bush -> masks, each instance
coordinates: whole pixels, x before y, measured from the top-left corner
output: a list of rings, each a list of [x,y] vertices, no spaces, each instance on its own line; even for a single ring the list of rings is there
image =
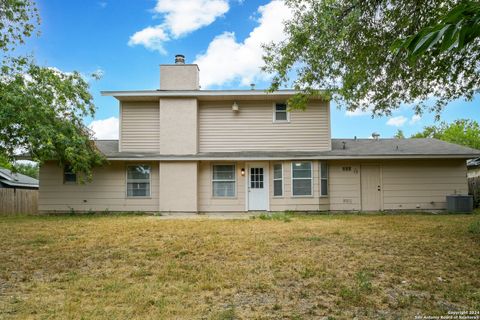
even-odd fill
[[[480,220],[476,220],[469,225],[468,230],[471,233],[476,235],[480,235]]]
[[[276,220],[280,221],[289,222],[292,220],[292,216],[293,214],[289,212],[278,212],[274,213],[263,213],[258,216],[259,219],[264,220]]]

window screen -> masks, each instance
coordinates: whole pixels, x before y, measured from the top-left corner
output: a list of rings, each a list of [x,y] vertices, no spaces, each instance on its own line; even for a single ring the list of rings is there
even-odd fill
[[[150,196],[150,174],[151,170],[150,166],[146,165],[137,165],[133,166],[127,166],[127,197],[146,197]]]
[[[236,183],[235,176],[235,165],[213,165],[213,175],[212,179],[213,191],[213,197],[235,197],[235,187]]]
[[[274,164],[274,173],[273,182],[274,188],[273,193],[274,191],[274,196],[283,196],[283,168],[282,164]]]
[[[295,196],[312,196],[312,162],[292,162],[292,194]]]
[[[288,117],[287,106],[288,105],[284,104],[277,103],[275,106],[275,121],[288,121]]]

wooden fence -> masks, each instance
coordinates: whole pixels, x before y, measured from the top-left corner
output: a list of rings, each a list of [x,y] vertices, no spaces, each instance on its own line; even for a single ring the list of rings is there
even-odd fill
[[[15,189],[5,188],[0,188],[0,214],[6,215],[7,214],[38,214],[38,190]]]
[[[473,195],[474,203],[474,207],[479,207],[480,205],[480,177],[471,177],[473,178],[468,178],[468,184],[469,194],[472,195]]]

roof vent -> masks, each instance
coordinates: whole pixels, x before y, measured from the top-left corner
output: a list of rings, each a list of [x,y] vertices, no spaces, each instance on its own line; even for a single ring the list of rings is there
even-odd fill
[[[372,134],[372,138],[375,140],[379,140],[380,134],[376,132],[373,132]]]
[[[185,56],[181,54],[177,54],[176,56],[175,54],[175,64],[185,64]]]
[[[256,84],[252,83],[250,84],[251,90],[255,90],[255,85]]]

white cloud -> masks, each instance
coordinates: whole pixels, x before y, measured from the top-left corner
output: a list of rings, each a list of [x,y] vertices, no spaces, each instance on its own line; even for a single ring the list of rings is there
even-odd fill
[[[164,42],[183,36],[210,24],[229,10],[229,5],[228,0],[157,0],[157,4],[153,10],[156,14],[161,14],[163,17],[163,22],[155,26],[150,26],[137,32],[131,36],[128,43],[130,46],[137,45],[142,45],[149,49],[165,53],[163,46]]]
[[[260,69],[263,64],[263,53],[262,44],[284,40],[286,36],[284,32],[284,25],[283,21],[291,18],[292,14],[291,10],[280,0],[275,0],[257,9],[260,16],[258,20],[259,25],[255,28],[243,42],[237,42],[233,32],[226,32],[214,38],[208,47],[205,53],[197,56],[194,63],[198,64],[202,73],[201,81],[202,89],[214,85],[219,85],[238,80],[244,85],[248,85],[258,79],[263,80],[267,78],[266,74],[262,73]]]
[[[400,127],[404,125],[408,120],[406,117],[402,116],[397,116],[389,119],[386,124],[392,126]]]
[[[361,116],[371,115],[372,113],[372,109],[374,108],[368,108],[364,110],[360,109],[356,109],[353,111],[346,110],[345,115],[350,117]]]
[[[410,120],[409,123],[410,124],[412,125],[420,121],[421,120],[421,116],[419,115],[413,115]]]
[[[96,120],[92,121],[88,127],[95,133],[94,135],[96,139],[118,139],[119,135],[119,119],[115,117],[111,117],[106,119],[100,120]]]

